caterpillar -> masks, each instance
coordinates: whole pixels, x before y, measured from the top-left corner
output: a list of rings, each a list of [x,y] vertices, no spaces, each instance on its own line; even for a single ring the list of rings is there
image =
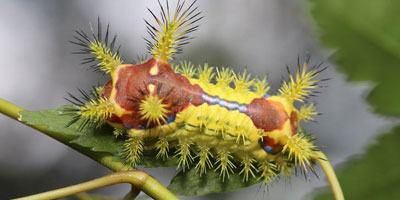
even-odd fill
[[[110,75],[111,79],[104,86],[96,87],[92,93],[81,91],[84,101],[72,95],[69,101],[75,105],[65,111],[74,116],[68,126],[83,119],[80,128],[87,126],[100,126],[106,123],[115,128],[114,134],[118,137],[126,138],[125,145],[127,162],[134,166],[139,164],[144,151],[157,150],[156,159],[167,159],[171,155],[178,158],[178,168],[185,170],[194,167],[200,176],[205,174],[209,170],[219,171],[221,181],[225,181],[233,173],[242,174],[244,183],[251,178],[259,178],[267,183],[280,174],[289,175],[298,165],[304,172],[313,171],[314,160],[318,158],[318,150],[313,141],[313,136],[305,132],[300,126],[300,122],[313,120],[314,116],[319,114],[313,104],[306,103],[306,98],[313,96],[320,83],[325,80],[316,77],[327,68],[320,65],[309,67],[309,56],[301,67],[299,63],[295,76],[289,72],[289,81],[284,81],[276,96],[267,94],[270,88],[266,75],[263,79],[254,78],[245,70],[239,74],[228,68],[216,68],[206,63],[195,68],[191,62],[183,61],[173,65],[174,55],[182,53],[182,47],[192,39],[190,34],[199,28],[198,23],[202,18],[195,1],[186,5],[184,1],[176,4],[173,13],[167,1],[164,5],[160,3],[160,16],[148,9],[155,21],[155,25],[145,20],[150,39],[146,39],[148,52],[153,56],[148,60],[141,59],[137,64],[124,64],[119,53],[119,48],[115,48],[116,36],[111,39],[108,24],[104,35],[99,19],[96,33],[87,34],[82,30],[77,31],[72,42],[82,48],[76,53],[91,55],[84,59],[83,64],[91,63],[90,68]],[[300,109],[294,106],[295,101],[301,104]]]

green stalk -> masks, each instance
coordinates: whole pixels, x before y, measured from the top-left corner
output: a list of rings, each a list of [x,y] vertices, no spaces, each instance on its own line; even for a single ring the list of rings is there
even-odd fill
[[[115,184],[124,183],[129,183],[135,188],[141,190],[151,197],[155,199],[164,200],[177,200],[178,198],[162,185],[149,175],[142,171],[136,170],[130,171],[116,172],[112,174],[86,182],[71,186],[59,189],[37,194],[25,197],[14,199],[15,200],[37,200],[52,199],[64,197],[69,195],[99,188]],[[132,199],[137,196],[138,192],[134,191],[127,195],[126,199]]]
[[[335,200],[344,200],[344,196],[340,185],[335,173],[329,161],[324,153],[320,151],[318,151],[315,156],[314,159],[319,163],[325,174],[327,178],[335,198]]]
[[[119,172],[97,179],[80,184],[60,189],[38,194],[39,195],[44,195],[37,198],[33,195],[25,198],[30,200],[41,199],[50,195],[48,199],[62,197],[53,195],[62,195],[66,194],[70,195],[75,193],[119,183],[130,183],[135,187],[143,191],[154,199],[178,199],[173,194],[152,177],[144,172],[138,171],[128,171],[126,170],[134,170],[134,168],[121,162],[115,161],[112,154],[103,152],[94,152],[89,149],[70,142],[73,138],[48,131],[46,126],[33,125],[25,124],[22,120],[20,113],[25,110],[25,109],[5,100],[0,98],[0,112],[7,116],[35,129],[59,141],[93,159],[108,168],[114,171],[127,171],[127,172]],[[135,177],[132,175],[140,175],[139,177]]]
[[[126,194],[122,200],[133,200],[139,195],[140,191],[140,190],[136,188],[136,187],[132,185],[130,192],[127,195]]]
[[[23,111],[24,109],[1,98],[0,99],[0,112],[10,117],[11,118],[15,119],[19,121],[21,120],[17,119],[20,117],[19,112]]]

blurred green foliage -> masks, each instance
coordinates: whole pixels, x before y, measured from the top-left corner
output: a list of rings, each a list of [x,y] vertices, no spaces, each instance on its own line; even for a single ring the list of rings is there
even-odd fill
[[[349,1],[343,0],[327,0],[323,1],[311,0],[313,8],[312,14],[319,28],[321,35],[322,43],[326,46],[337,50],[334,56],[334,60],[340,70],[348,75],[348,79],[352,81],[370,81],[377,84],[368,96],[368,101],[378,113],[390,116],[400,116],[400,19],[400,1],[384,0],[374,0],[370,1],[358,0]]]
[[[319,28],[322,45],[336,50],[333,60],[341,71],[348,75],[348,81],[368,81],[375,84],[368,96],[367,100],[377,113],[388,116],[400,117],[400,21],[400,1],[384,0],[374,0],[370,1],[356,0],[351,1],[339,0],[328,0],[322,1],[312,0],[312,14]],[[352,160],[338,175],[346,199],[400,199],[400,160],[398,154],[400,150],[400,125],[388,133],[384,134],[377,139],[377,143],[371,146],[361,158]],[[333,199],[332,193],[327,191],[318,195],[315,199]]]

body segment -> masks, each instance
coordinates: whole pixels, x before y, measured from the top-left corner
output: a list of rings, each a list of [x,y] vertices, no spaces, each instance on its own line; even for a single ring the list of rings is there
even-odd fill
[[[106,122],[115,128],[114,135],[127,139],[125,145],[127,161],[133,165],[139,164],[143,151],[154,150],[158,151],[156,159],[165,159],[171,155],[178,158],[178,166],[184,170],[193,166],[201,176],[209,170],[220,171],[220,176],[223,180],[231,174],[237,172],[243,175],[243,181],[247,181],[249,177],[260,178],[267,182],[278,174],[290,174],[290,169],[299,164],[303,170],[311,166],[310,160],[316,150],[310,137],[298,129],[300,121],[309,120],[316,114],[313,105],[304,104],[299,110],[292,105],[296,101],[303,102],[320,81],[313,79],[322,71],[316,67],[308,70],[308,61],[301,67],[299,63],[296,76],[289,74],[289,81],[284,82],[278,94],[271,96],[267,94],[269,87],[266,77],[261,80],[246,73],[236,73],[229,68],[215,68],[205,64],[196,68],[189,62],[182,62],[171,67],[170,62],[175,54],[181,52],[181,47],[189,39],[186,35],[195,30],[198,26],[190,27],[201,18],[192,3],[183,11],[184,3],[178,3],[174,14],[170,16],[168,5],[166,11],[161,5],[161,20],[151,12],[160,28],[156,28],[146,21],[152,41],[147,40],[152,58],[139,64],[124,64],[117,53],[113,51],[115,39],[108,45],[108,28],[103,42],[100,32],[92,39],[79,30],[76,44],[86,48],[81,51],[96,56],[88,59],[90,61],[101,61],[93,65],[97,70],[110,74],[111,80],[102,87],[96,89],[96,99],[87,98],[89,103],[78,102],[75,109],[70,109],[75,118],[70,124],[84,118],[83,126],[93,122],[99,124]]]
[[[229,160],[252,160],[262,164],[265,160],[273,160],[282,149],[289,137],[296,134],[298,121],[293,115],[297,117],[297,112],[286,99],[278,96],[258,95],[248,89],[243,92],[234,92],[235,89],[228,86],[223,86],[184,75],[173,71],[169,64],[154,58],[142,64],[136,65],[124,65],[112,74],[113,80],[106,84],[103,91],[103,96],[114,103],[116,112],[107,120],[111,125],[125,128],[130,137],[135,137],[141,140],[162,138],[164,143],[174,143],[199,152],[203,149],[207,149],[207,156],[218,158],[222,156]],[[153,107],[160,106],[164,108],[164,113],[159,113],[157,122],[145,117],[147,111],[140,108],[147,101],[149,96],[158,99]],[[183,168],[192,163],[190,150],[186,157],[181,157]],[[228,169],[222,173],[231,173],[230,169],[228,164],[221,164]],[[158,151],[166,151],[164,148]],[[138,162],[138,158],[132,160]]]

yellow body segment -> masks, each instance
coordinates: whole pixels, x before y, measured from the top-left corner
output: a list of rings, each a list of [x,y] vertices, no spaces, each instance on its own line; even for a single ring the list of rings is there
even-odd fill
[[[259,162],[274,158],[274,155],[266,153],[259,144],[261,137],[267,135],[274,139],[277,143],[284,144],[292,134],[289,119],[285,122],[283,128],[267,132],[256,127],[249,116],[236,110],[229,110],[219,105],[210,105],[204,103],[199,106],[190,106],[182,112],[177,113],[175,121],[171,123],[144,130],[140,130],[132,129],[128,130],[128,134],[134,137],[139,136],[144,138],[157,138],[165,136],[168,141],[182,140],[182,138],[186,138],[197,147],[205,146],[209,147],[214,154],[224,150],[238,158],[248,155]],[[205,93],[229,100],[246,104],[250,103],[255,98],[260,98],[260,96],[251,91],[240,93],[234,92],[232,88],[228,87],[222,87],[211,83],[202,81],[194,78],[190,78],[190,83],[199,85],[203,89]],[[285,98],[278,96],[272,96],[267,99],[281,103],[286,113],[290,114],[293,110],[293,106]]]
[[[263,96],[264,94],[260,95],[255,93],[248,90],[247,91],[237,92],[232,88],[228,86],[222,87],[203,80],[192,78],[188,78],[192,85],[196,84],[200,86],[205,92],[206,93],[213,96],[217,96],[225,100],[237,102],[241,104],[248,104],[255,98],[259,98]]]

